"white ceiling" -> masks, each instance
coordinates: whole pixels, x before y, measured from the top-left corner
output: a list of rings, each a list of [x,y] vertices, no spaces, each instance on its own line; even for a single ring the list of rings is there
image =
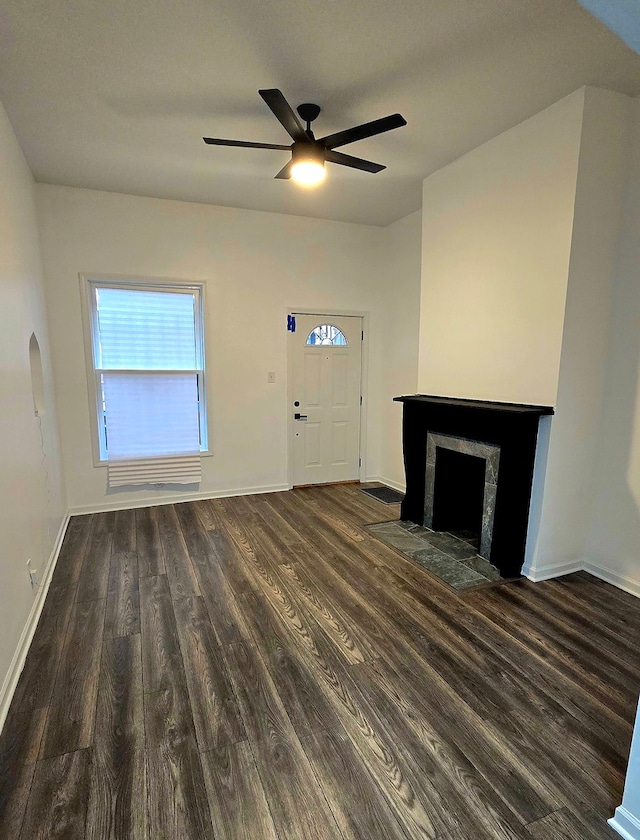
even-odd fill
[[[4,0],[0,6],[0,95],[37,181],[41,182],[382,225],[390,223],[420,207],[422,179],[429,173],[587,83],[634,95],[640,94],[640,57],[573,0],[283,0]],[[328,164],[328,180],[313,192],[273,177],[288,159],[288,152],[204,146],[202,135],[274,143],[289,143],[285,132],[256,92],[269,86],[281,89],[293,107],[304,101],[316,102],[324,109],[314,126],[318,137],[399,111],[408,120],[408,126],[340,149],[388,166],[376,176]]]

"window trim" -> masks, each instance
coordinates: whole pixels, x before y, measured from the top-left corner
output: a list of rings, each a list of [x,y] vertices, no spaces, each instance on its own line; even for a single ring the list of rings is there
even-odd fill
[[[95,368],[97,332],[97,311],[95,305],[95,287],[121,288],[148,291],[170,291],[195,294],[195,320],[196,352],[202,361],[202,367],[192,371],[197,374],[200,399],[201,456],[212,455],[210,443],[211,437],[208,426],[208,419],[210,415],[207,391],[206,350],[207,341],[205,331],[206,311],[206,283],[175,278],[158,278],[96,273],[79,273],[86,371],[87,375],[89,422],[93,463],[94,467],[107,467],[108,461],[99,429],[102,410],[98,380],[102,370]],[[150,369],[149,373],[162,373]]]

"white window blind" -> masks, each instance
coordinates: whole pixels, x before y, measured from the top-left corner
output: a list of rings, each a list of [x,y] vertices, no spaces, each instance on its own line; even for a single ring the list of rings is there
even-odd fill
[[[199,290],[192,288],[144,288],[122,285],[103,285],[94,280],[92,298],[94,366],[96,380],[100,450],[109,467],[109,485],[114,486],[147,483],[188,483],[200,481],[200,453],[203,441],[204,413],[204,373],[202,323]]]
[[[197,377],[191,373],[131,373],[109,372],[102,375],[105,405],[108,454],[109,459],[124,459],[193,453],[199,451],[198,401]]]
[[[99,337],[99,352],[98,367],[113,369],[167,370],[172,369],[192,370],[196,369],[195,302],[194,293],[176,293],[168,291],[140,291],[132,289],[96,287],[96,294]]]

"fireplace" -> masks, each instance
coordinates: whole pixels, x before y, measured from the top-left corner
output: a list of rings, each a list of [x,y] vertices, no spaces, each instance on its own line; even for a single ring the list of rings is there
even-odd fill
[[[432,529],[476,538],[477,552],[497,567],[503,577],[519,576],[524,560],[539,417],[554,413],[551,407],[466,400],[423,395],[397,397],[403,404],[403,446],[407,487],[400,517]]]

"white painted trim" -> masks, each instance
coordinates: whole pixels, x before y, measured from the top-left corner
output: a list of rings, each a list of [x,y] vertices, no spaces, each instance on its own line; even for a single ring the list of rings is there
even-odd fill
[[[4,725],[9,709],[14,694],[42,611],[70,517],[69,512],[63,518],[44,572],[39,585],[28,617],[22,632],[0,692],[0,734]]]
[[[215,491],[206,491],[195,493],[179,493],[162,496],[143,497],[133,500],[116,500],[112,502],[103,502],[90,505],[72,507],[68,510],[71,515],[98,513],[116,510],[124,510],[201,500],[287,491],[291,489],[291,485],[285,484],[254,487],[237,488]]]
[[[200,455],[204,457],[212,454],[211,437],[208,426],[209,419],[212,415],[207,385],[207,364],[208,346],[206,322],[208,312],[206,294],[207,280],[191,280],[182,278],[122,275],[100,272],[78,272],[81,303],[85,366],[87,378],[87,384],[93,464],[94,468],[107,467],[107,460],[101,456],[101,445],[98,429],[98,421],[100,414],[99,389],[97,385],[98,374],[94,368],[95,312],[93,293],[91,289],[93,284],[110,285],[116,287],[124,285],[146,287],[150,290],[156,289],[181,287],[197,290],[199,300],[196,309],[196,342],[199,348],[202,362],[202,368],[197,369],[202,398],[200,416],[206,435],[207,448],[200,451]]]
[[[606,822],[621,836],[627,840],[640,840],[640,820],[622,806],[616,808],[614,816]]]
[[[585,561],[582,567],[583,570],[635,596],[640,597],[640,581],[618,574],[591,562]]]
[[[390,479],[386,478],[382,476],[367,476],[365,479],[366,482],[376,482],[381,483],[394,489],[402,493],[406,493],[406,485],[394,481]]]
[[[537,567],[525,563],[522,569],[522,574],[533,582],[539,582],[584,570],[586,565],[580,560],[563,563]]]
[[[343,317],[355,317],[361,319],[361,328],[364,333],[361,350],[361,388],[362,403],[360,407],[360,428],[359,451],[360,464],[358,477],[361,482],[365,480],[367,465],[367,433],[369,382],[369,344],[370,316],[368,311],[344,310],[335,310],[330,308],[320,307],[311,308],[289,307],[286,311],[283,323],[286,323],[286,315],[316,315],[320,317],[330,316]],[[287,378],[287,473],[289,480],[289,489],[293,488],[293,420],[291,408],[293,403],[292,372],[293,360],[293,349],[289,332],[287,332],[287,347],[286,352]]]

